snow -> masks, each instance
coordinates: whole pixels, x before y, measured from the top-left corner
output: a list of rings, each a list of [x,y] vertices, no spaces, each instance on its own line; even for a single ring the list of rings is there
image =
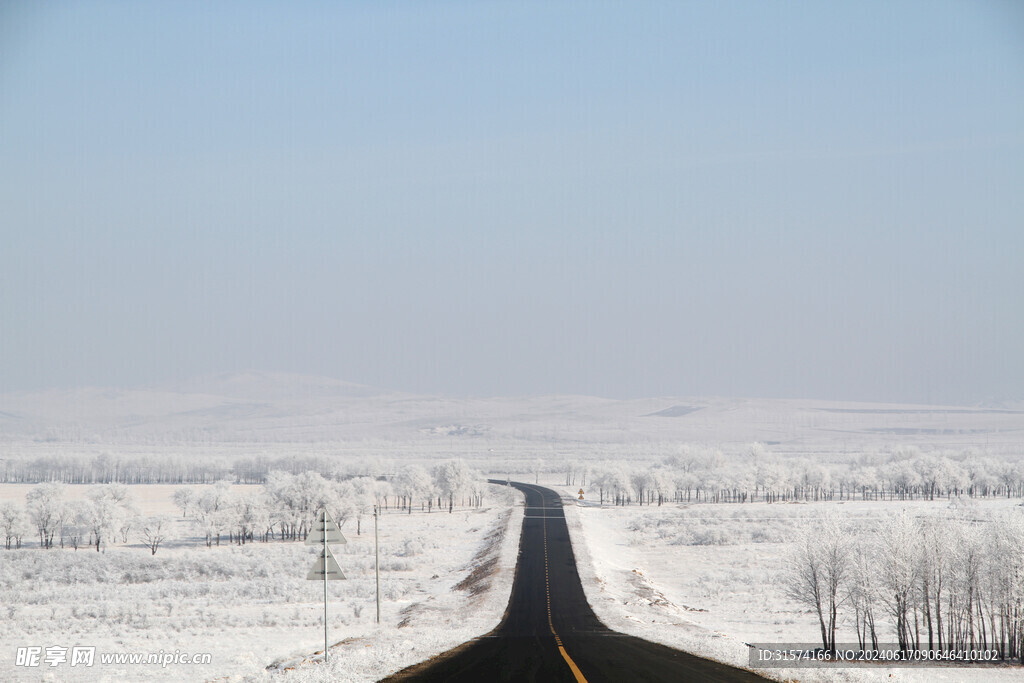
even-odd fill
[[[59,680],[250,679],[319,680],[325,668],[310,655],[323,649],[322,583],[304,580],[318,551],[301,543],[273,541],[206,548],[179,512],[174,522],[176,538],[152,556],[141,544],[114,545],[101,554],[87,548],[42,550],[31,543],[20,550],[0,551],[0,600],[6,612],[0,624],[0,680],[35,680],[52,672]],[[484,507],[442,512],[405,514],[393,511],[380,516],[382,625],[375,625],[373,527],[364,520],[362,536],[347,524],[343,530],[350,543],[333,548],[349,580],[329,583],[330,638],[333,643],[330,680],[370,681],[444,651],[497,626],[510,595],[522,518],[521,495],[493,486]],[[18,646],[96,646],[98,659],[93,667],[21,667],[14,665]],[[100,665],[99,652],[162,652],[211,653],[210,665]],[[498,564],[477,593],[456,587],[484,560],[495,557]],[[265,670],[277,661],[294,669],[276,673]],[[5,491],[4,498],[24,493]]]
[[[693,448],[714,451],[727,475],[748,471],[752,441],[764,444],[767,462],[792,463],[792,473],[811,463],[838,474],[848,467],[881,465],[895,452],[934,454],[988,466],[991,474],[1020,461],[1024,405],[928,406],[827,401],[680,397],[621,400],[590,397],[448,398],[384,392],[333,380],[272,373],[246,373],[203,378],[152,389],[84,389],[0,395],[0,478],[48,477],[69,462],[132,465],[142,473],[174,474],[193,462],[211,466],[212,477],[233,476],[235,465],[259,460],[274,470],[314,462],[327,475],[395,475],[407,464],[432,464],[455,456],[494,476],[553,483],[567,467],[594,472],[610,464],[637,471]],[[146,668],[93,667],[80,679],[127,679],[373,680],[481,635],[497,624],[506,606],[514,571],[522,508],[510,506],[504,490],[493,489],[481,509],[382,516],[384,624],[373,624],[372,541],[343,528],[351,543],[336,552],[350,580],[331,585],[331,641],[341,642],[327,668],[312,654],[322,648],[322,587],[304,580],[316,550],[282,541],[207,548],[170,498],[177,485],[131,485],[135,507],[142,516],[165,516],[173,532],[154,558],[136,539],[98,554],[93,549],[40,551],[30,533],[22,551],[0,551],[0,640],[0,679],[38,679],[45,671],[12,666],[17,646],[90,644],[109,652],[185,651],[212,653],[213,664]],[[747,663],[747,642],[817,642],[816,619],[782,594],[778,580],[790,536],[828,509],[861,524],[904,508],[920,515],[943,510],[940,501],[597,507],[589,500],[566,511],[585,589],[596,611],[610,627],[742,666]],[[807,680],[990,680],[1020,678],[1020,669],[762,670],[769,675]],[[476,594],[455,588],[480,565],[485,547],[499,559],[488,589]],[[0,484],[0,499],[23,504],[32,484]],[[68,485],[65,500],[83,500],[88,486]],[[981,507],[1015,506],[1020,499],[979,501]],[[563,487],[567,500],[574,500],[578,486]],[[260,488],[233,486],[235,493]]]
[[[882,445],[940,445],[944,448],[978,448],[994,454],[1017,453],[1024,428],[1024,406],[1018,403],[981,406],[912,405],[810,400],[674,397],[620,400],[581,396],[452,398],[384,392],[331,379],[279,373],[236,373],[185,381],[163,387],[127,389],[88,388],[0,394],[0,443],[9,444],[5,457],[41,457],[74,453],[94,456],[116,444],[167,457],[181,456],[180,444],[223,449],[232,444],[330,444],[334,450],[358,447],[363,455],[394,456],[396,442],[402,443],[402,454],[447,452],[488,453],[515,460],[568,453],[581,457],[633,456],[636,445],[711,443],[726,450],[755,441],[767,442],[776,452],[796,454],[842,453]]]
[[[947,501],[718,504],[643,506],[601,506],[593,501],[577,501],[578,486],[566,486],[548,482],[562,494],[576,558],[586,595],[599,618],[610,628],[741,667],[748,666],[748,643],[821,643],[815,615],[785,597],[780,579],[791,536],[810,522],[829,511],[864,524],[904,509],[914,515],[942,514],[948,507]],[[1024,674],[1019,666],[967,668],[815,669],[757,669],[759,673],[779,680],[826,681],[1000,681],[1019,680]],[[979,512],[1020,506],[1019,499],[978,501]],[[851,624],[840,642],[856,641]],[[889,625],[882,623],[878,632],[883,640],[896,640],[884,636]]]

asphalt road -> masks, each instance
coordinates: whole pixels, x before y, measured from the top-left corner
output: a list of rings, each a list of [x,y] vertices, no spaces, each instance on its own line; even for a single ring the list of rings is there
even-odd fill
[[[468,642],[436,658],[401,671],[384,681],[449,681],[454,682],[511,681],[618,683],[628,682],[733,681],[765,681],[753,673],[610,630],[597,619],[586,600],[579,578],[560,499],[554,491],[535,485],[511,483],[527,497],[517,569],[509,605],[500,626],[488,634]]]

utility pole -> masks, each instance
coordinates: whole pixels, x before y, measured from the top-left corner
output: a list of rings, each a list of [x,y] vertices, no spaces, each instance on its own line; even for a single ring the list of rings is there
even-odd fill
[[[375,504],[374,509],[374,521],[375,543],[375,564],[376,586],[376,622],[380,625],[381,617],[380,579],[379,564],[379,546],[378,523],[379,508]]]
[[[323,548],[322,552],[325,560],[325,568],[323,576],[324,614],[324,663],[328,663],[329,654],[328,641],[328,593],[327,584],[328,580],[327,555],[327,516],[326,509],[322,518],[321,517],[322,525],[321,530],[323,538]]]

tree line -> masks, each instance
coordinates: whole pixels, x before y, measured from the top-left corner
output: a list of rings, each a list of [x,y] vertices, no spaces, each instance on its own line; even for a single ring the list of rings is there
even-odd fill
[[[960,452],[923,452],[916,448],[900,448],[888,452],[864,454],[846,462],[828,463],[800,457],[779,457],[755,442],[741,456],[727,456],[718,448],[685,446],[676,454],[665,457],[653,463],[609,462],[595,464],[567,461],[563,464],[566,486],[586,486],[601,504],[628,505],[660,505],[666,503],[726,503],[865,500],[908,500],[1001,497],[1024,497],[1024,463],[999,460],[971,450]]]
[[[556,456],[508,463],[511,471],[529,472],[537,481],[541,473],[564,472],[566,485],[584,486],[603,503],[653,505],[668,503],[727,503],[850,500],[904,500],[964,497],[1024,497],[1024,462],[997,458],[976,450],[926,452],[911,446],[852,455],[839,462],[774,454],[764,444],[754,443],[737,453],[711,446],[682,444],[671,455],[655,457],[640,452],[613,461],[595,462]],[[76,455],[55,455],[30,459],[0,459],[0,483],[135,484],[209,485],[219,481],[259,485],[267,482],[271,472],[320,472],[332,480],[362,476],[385,476],[391,481],[400,475],[400,468],[375,458],[342,461],[327,455],[249,456],[236,458],[169,456],[124,456],[103,452],[87,459]]]
[[[0,483],[28,483],[57,482],[67,484],[100,484],[104,483],[139,484],[212,484],[218,481],[229,480],[243,484],[263,484],[270,472],[280,471],[295,474],[307,471],[321,472],[331,476],[351,475],[353,469],[379,469],[371,459],[361,459],[355,464],[340,465],[337,458],[314,455],[293,455],[274,457],[259,455],[236,458],[218,457],[200,458],[193,456],[127,456],[103,452],[91,457],[77,455],[53,455],[22,459],[0,459]]]
[[[340,525],[353,522],[358,536],[364,518],[374,512],[453,511],[456,505],[481,507],[488,484],[482,475],[457,458],[439,463],[429,470],[418,465],[406,465],[393,477],[358,476],[336,479],[308,471],[295,474],[283,471],[270,471],[258,492],[236,493],[230,482],[222,480],[200,490],[186,485],[173,491],[173,500],[184,518],[189,518],[207,546],[220,545],[222,539],[239,544],[261,540],[305,540],[320,509],[326,508]],[[112,540],[138,538],[155,554],[167,536],[167,521],[158,517],[142,518],[133,502],[130,487],[121,483],[91,484],[84,500],[66,500],[66,483],[48,482],[34,486],[27,494],[24,508],[12,502],[0,503],[0,527],[7,550],[21,548],[27,539],[36,536],[40,548],[87,546],[99,551]]]

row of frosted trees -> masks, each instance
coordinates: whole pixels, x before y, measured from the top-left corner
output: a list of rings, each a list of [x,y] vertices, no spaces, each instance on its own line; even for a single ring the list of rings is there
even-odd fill
[[[715,447],[683,444],[667,457],[647,457],[641,452],[607,463],[566,459],[538,458],[521,463],[537,481],[541,473],[564,471],[566,485],[588,486],[601,500],[620,503],[657,504],[661,502],[733,502],[811,500],[900,500],[962,496],[971,497],[1024,496],[1024,462],[990,457],[977,451],[921,451],[913,446],[851,456],[840,462],[772,454],[766,446],[754,443],[739,452],[726,453]],[[0,483],[62,482],[68,484],[122,483],[127,484],[210,484],[224,480],[245,484],[265,484],[270,472],[320,472],[331,479],[387,475],[390,481],[402,473],[396,466],[372,457],[338,458],[328,454],[274,456],[258,454],[238,458],[171,456],[126,456],[102,452],[88,459],[77,455],[54,455],[32,459],[0,458]]]
[[[905,513],[887,518],[872,529],[860,529],[831,517],[812,526],[801,536],[787,562],[786,588],[790,597],[810,607],[817,617],[824,649],[835,650],[840,626],[853,627],[860,648],[877,648],[880,637],[890,636],[900,649],[940,651],[995,650],[1001,659],[1024,661],[1024,518],[1017,510],[980,519],[963,516],[913,518]]]
[[[452,512],[456,505],[480,507],[487,484],[480,474],[469,468],[464,461],[455,459],[439,463],[429,470],[417,465],[407,465],[392,478],[362,476],[338,480],[325,478],[315,471],[292,474],[285,472],[270,472],[259,492],[233,497],[225,484],[218,484],[199,493],[188,487],[178,488],[173,496],[184,517],[191,514],[197,520],[208,545],[219,544],[223,535],[236,544],[256,540],[303,540],[310,530],[318,510],[326,507],[339,524],[354,522],[357,535],[361,533],[362,522],[375,508],[380,511],[431,512],[440,508]]]
[[[324,472],[332,476],[352,473],[339,471],[337,458],[314,455],[295,455],[272,457],[257,455],[230,460],[222,457],[201,458],[186,456],[124,456],[103,452],[91,457],[76,455],[51,455],[28,459],[0,459],[0,483],[29,483],[56,482],[68,484],[96,484],[105,483],[140,484],[210,484],[227,479],[244,484],[263,484],[269,472],[280,471],[296,474],[306,471]],[[357,467],[372,466],[366,461],[361,461]]]
[[[406,466],[391,478],[361,476],[332,480],[314,472],[270,472],[260,490],[238,494],[227,480],[199,489],[185,486],[174,490],[173,499],[184,517],[191,517],[208,546],[221,543],[222,538],[241,544],[257,540],[304,540],[319,509],[326,507],[341,525],[353,521],[358,536],[364,518],[376,508],[381,511],[430,512],[440,508],[452,512],[455,506],[482,506],[487,483],[462,460],[447,460],[429,470],[417,465]],[[168,526],[158,518],[142,519],[132,503],[129,486],[121,484],[91,485],[84,500],[66,501],[66,484],[51,482],[34,486],[27,495],[24,509],[11,502],[0,504],[0,531],[4,536],[6,549],[20,548],[25,538],[37,535],[41,548],[89,545],[99,549],[115,537],[127,542],[130,535],[144,542],[154,554],[166,536]]]
[[[152,537],[161,533],[154,524],[155,520],[142,518],[135,507],[128,487],[121,484],[104,484],[90,487],[84,499],[69,501],[65,499],[65,485],[58,483],[43,483],[28,491],[24,510],[11,501],[0,503],[0,528],[6,549],[19,549],[27,537],[35,536],[41,548],[71,547],[77,550],[80,545],[93,546],[98,551],[112,540],[119,538],[127,543],[131,534],[152,545],[154,554],[162,539],[157,540]]]
[[[590,494],[602,503],[656,505],[671,502],[701,502],[726,503],[849,500],[910,500],[967,497],[1024,497],[1024,461],[1010,462],[986,457],[972,451],[924,453],[914,448],[866,455],[845,463],[824,463],[805,458],[785,458],[774,455],[760,444],[752,444],[744,455],[728,457],[716,448],[688,447],[653,464],[621,462],[611,462],[594,465],[571,462],[564,464],[566,485],[589,484]]]

